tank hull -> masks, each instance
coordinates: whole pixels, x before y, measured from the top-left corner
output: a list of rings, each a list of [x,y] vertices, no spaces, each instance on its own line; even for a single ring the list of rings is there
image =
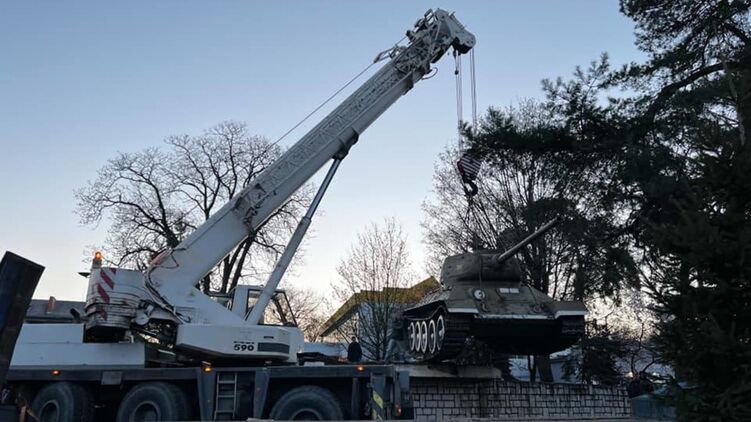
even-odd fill
[[[509,318],[508,315],[452,312],[443,302],[431,306],[408,310],[404,312],[407,346],[413,358],[419,361],[446,361],[468,358],[468,353],[480,346],[489,350],[494,355],[531,355],[548,354],[565,349],[576,343],[584,333],[584,315],[543,318]]]
[[[472,332],[476,338],[491,346],[495,351],[507,354],[528,355],[550,354],[567,348],[576,343],[583,334],[584,328],[584,316],[580,317],[566,317],[557,319],[535,320],[474,318],[472,322]]]

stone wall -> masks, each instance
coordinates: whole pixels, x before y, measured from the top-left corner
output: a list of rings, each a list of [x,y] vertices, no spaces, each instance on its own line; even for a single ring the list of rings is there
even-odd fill
[[[411,385],[415,419],[441,419],[476,418],[511,419],[568,419],[575,420],[609,418],[628,418],[630,414],[630,405],[624,388],[569,384],[543,384],[515,383],[484,379],[412,378]]]

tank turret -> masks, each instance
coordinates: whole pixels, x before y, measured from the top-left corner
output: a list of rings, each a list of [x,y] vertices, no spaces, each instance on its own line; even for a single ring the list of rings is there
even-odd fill
[[[547,354],[567,348],[580,338],[584,330],[584,317],[587,312],[583,303],[579,301],[557,301],[523,282],[520,265],[514,256],[526,246],[552,228],[558,221],[554,219],[506,251],[482,250],[449,256],[444,261],[441,273],[441,287],[430,293],[418,303],[405,309],[403,314],[410,353],[418,360],[438,361],[455,359],[473,344],[480,343],[499,353],[528,355]]]
[[[492,254],[498,251],[486,250],[482,250],[446,257],[443,263],[440,279],[444,285],[451,285],[459,283],[477,283],[478,281],[515,282],[521,282],[521,269],[516,259],[509,259],[501,263],[494,259],[497,254]]]

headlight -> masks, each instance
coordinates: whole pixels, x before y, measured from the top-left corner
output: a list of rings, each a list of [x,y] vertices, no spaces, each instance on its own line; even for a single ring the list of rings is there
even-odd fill
[[[481,289],[476,289],[475,291],[474,289],[473,295],[476,300],[484,300],[486,296],[486,293]]]

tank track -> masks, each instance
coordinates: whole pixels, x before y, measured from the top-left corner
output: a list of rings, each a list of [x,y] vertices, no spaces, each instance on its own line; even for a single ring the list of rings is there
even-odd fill
[[[509,354],[549,354],[569,347],[582,337],[584,329],[583,317],[561,317],[559,332],[550,332],[545,339],[539,339],[537,343],[524,343],[524,339],[518,344],[513,336],[498,338],[507,340],[498,344],[498,339],[486,336],[494,326],[477,326],[472,314],[451,314],[443,307],[424,310],[414,309],[403,315],[403,324],[407,341],[406,348],[413,359],[418,362],[435,362],[452,361],[458,364],[494,364],[507,361]],[[515,348],[508,348],[509,344],[517,344]],[[548,343],[540,344],[543,340]],[[552,328],[547,326],[548,331]]]
[[[419,316],[414,315],[404,316],[408,351],[412,357],[418,361],[432,361],[436,362],[456,359],[462,355],[468,344],[472,343],[471,330],[471,315],[452,315],[446,312],[443,307]],[[431,347],[433,339],[435,335],[435,348]],[[428,333],[424,333],[423,329],[427,329]],[[440,333],[443,325],[443,334]]]

